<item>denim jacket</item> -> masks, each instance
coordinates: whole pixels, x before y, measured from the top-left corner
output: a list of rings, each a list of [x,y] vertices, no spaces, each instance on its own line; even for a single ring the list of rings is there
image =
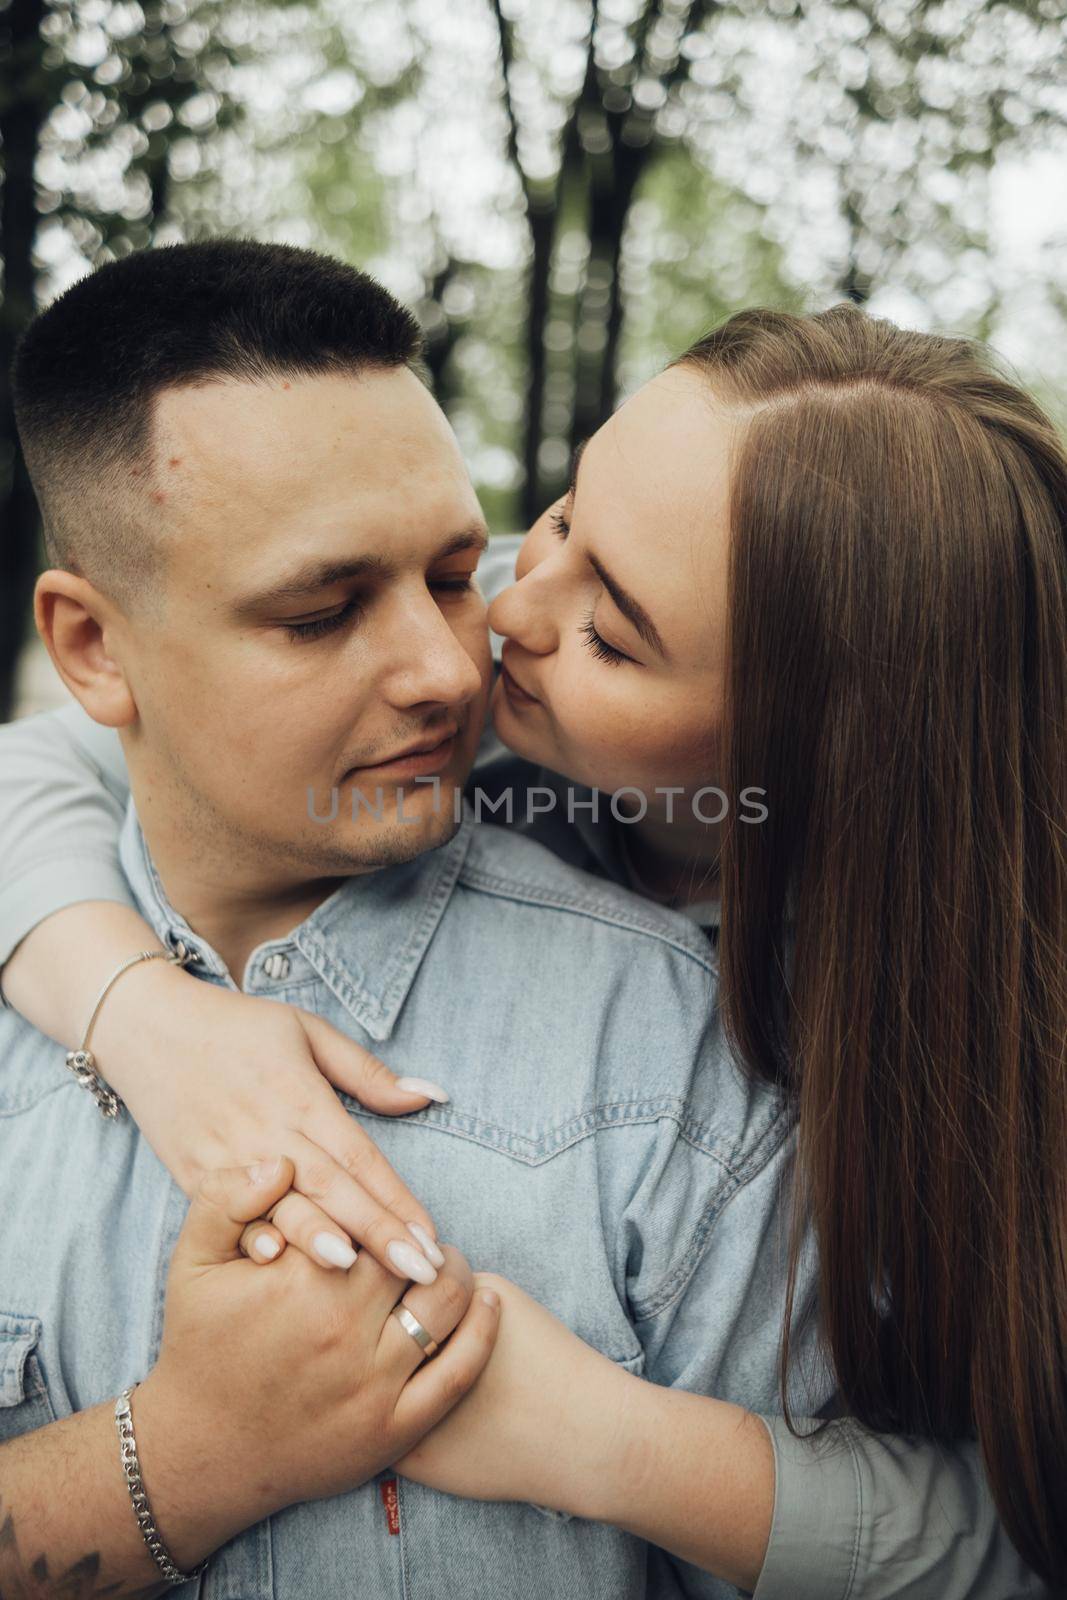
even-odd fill
[[[401,1119],[379,1116],[342,1097],[472,1266],[508,1275],[627,1371],[765,1411],[778,1408],[777,1367],[794,1143],[793,1111],[776,1091],[751,1079],[734,1061],[720,1028],[713,949],[691,923],[561,862],[534,840],[473,820],[469,805],[451,842],[411,862],[348,880],[288,936],[261,944],[247,961],[243,989],[312,1010],[380,1054],[396,1072],[434,1073],[452,1099]],[[106,1400],[146,1373],[158,1353],[168,1261],[188,1205],[128,1115],[108,1124],[65,1068],[61,1049],[6,1009],[0,1015],[0,1439]],[[197,1582],[217,1600],[364,1594],[376,1600],[472,1600],[581,1595],[586,1600],[736,1592],[621,1531],[523,1504],[472,1502],[399,1480],[397,1518],[383,1504],[383,1475],[349,1494],[290,1507],[230,1541]],[[235,987],[221,959],[169,904],[130,803],[120,857],[136,903],[164,941],[192,944],[202,980]],[[792,1402],[802,1414],[827,1398],[830,1379],[801,1337],[814,1388],[798,1383]],[[797,1315],[811,1308],[811,1254],[803,1260]]]

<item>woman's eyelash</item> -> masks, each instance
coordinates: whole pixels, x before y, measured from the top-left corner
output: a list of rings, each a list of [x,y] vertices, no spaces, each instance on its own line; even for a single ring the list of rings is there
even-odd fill
[[[613,647],[599,635],[594,625],[593,619],[595,606],[589,613],[581,627],[580,631],[593,655],[598,659],[617,665],[630,659],[622,652]]]
[[[632,659],[609,644],[597,631],[594,624],[595,605],[589,612],[580,628],[580,632],[592,654],[598,659],[613,665],[618,665]],[[558,506],[551,509],[549,516],[550,525],[559,538],[566,540],[570,530],[562,509]]]
[[[285,631],[294,641],[320,638],[334,631],[361,612],[363,608],[358,601],[353,600],[338,611],[327,616],[304,623],[285,623]],[[474,574],[459,579],[437,580],[431,583],[430,587],[451,592],[472,591],[474,584]]]

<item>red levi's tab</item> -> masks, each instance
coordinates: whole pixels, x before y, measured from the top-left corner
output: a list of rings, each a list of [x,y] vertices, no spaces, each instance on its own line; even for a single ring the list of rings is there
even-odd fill
[[[399,1506],[397,1479],[393,1477],[382,1481],[380,1485],[381,1498],[386,1511],[388,1531],[390,1535],[399,1535],[400,1529]]]

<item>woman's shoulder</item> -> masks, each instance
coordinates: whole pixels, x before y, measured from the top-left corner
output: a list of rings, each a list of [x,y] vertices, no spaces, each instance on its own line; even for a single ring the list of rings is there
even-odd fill
[[[581,922],[603,922],[623,933],[672,948],[683,959],[712,974],[717,971],[713,950],[696,925],[681,914],[658,905],[602,875],[561,857],[548,843],[523,831],[520,826],[500,826],[479,818],[475,823],[460,880],[470,889],[540,907],[554,917],[578,919],[574,936],[583,937]]]

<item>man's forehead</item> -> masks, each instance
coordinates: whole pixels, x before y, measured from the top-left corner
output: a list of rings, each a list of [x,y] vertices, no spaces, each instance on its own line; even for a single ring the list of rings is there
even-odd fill
[[[171,580],[193,595],[210,590],[218,606],[283,582],[291,572],[327,557],[337,563],[379,556],[398,568],[428,560],[451,534],[484,526],[478,502],[451,430],[432,397],[406,368],[346,377],[304,378],[281,376],[269,383],[220,382],[167,391],[156,398],[151,499],[170,548]]]
[[[453,433],[436,403],[408,368],[306,376],[280,374],[248,381],[221,379],[166,389],[156,396],[153,412],[153,433],[157,456],[170,465],[176,451],[194,456],[200,470],[272,473],[327,468],[338,460],[355,463],[371,477],[384,463],[430,450],[440,457],[459,457]]]
[[[450,427],[430,395],[406,368],[351,375],[305,378],[280,376],[268,382],[215,382],[166,391],[157,397],[153,432],[154,500],[174,512],[176,519],[203,527],[223,518],[232,542],[267,525],[294,535],[306,526],[343,526],[356,517],[372,534],[379,525],[398,529],[411,521],[460,527],[479,519],[477,500]]]

